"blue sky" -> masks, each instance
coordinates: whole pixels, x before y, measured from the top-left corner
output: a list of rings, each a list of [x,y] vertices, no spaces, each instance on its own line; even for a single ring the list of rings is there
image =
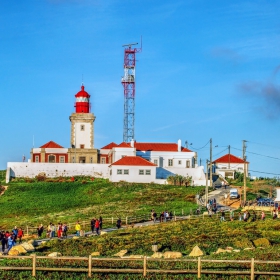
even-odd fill
[[[178,1],[148,0],[121,1],[105,0],[27,0],[23,1],[11,0],[0,2],[0,33],[1,39],[0,66],[1,122],[0,169],[5,169],[7,161],[21,161],[24,153],[28,159],[34,140],[36,148],[51,140],[65,147],[70,147],[70,124],[69,117],[74,110],[74,95],[79,91],[83,77],[85,88],[91,95],[92,111],[96,116],[95,127],[95,147],[99,148],[113,141],[119,143],[123,140],[123,88],[120,81],[123,74],[123,44],[137,42],[143,37],[143,51],[137,55],[136,80],[135,137],[138,142],[175,142],[179,139],[190,142],[204,165],[209,156],[209,144],[200,149],[213,138],[213,159],[227,153],[226,146],[231,145],[231,152],[237,156],[242,156],[242,140],[247,140],[248,159],[252,176],[280,176],[280,116],[280,1],[249,1],[241,0],[231,1],[217,0],[213,1],[187,0]]]

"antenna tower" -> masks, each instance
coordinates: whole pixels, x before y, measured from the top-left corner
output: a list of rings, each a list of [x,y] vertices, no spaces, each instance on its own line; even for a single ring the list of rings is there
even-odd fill
[[[129,142],[134,139],[134,120],[135,114],[134,110],[135,106],[135,75],[136,57],[136,53],[142,52],[142,37],[141,40],[141,48],[132,48],[133,45],[137,45],[139,43],[134,43],[123,45],[124,49],[124,75],[121,80],[121,82],[124,88],[124,115],[123,136],[123,142]]]

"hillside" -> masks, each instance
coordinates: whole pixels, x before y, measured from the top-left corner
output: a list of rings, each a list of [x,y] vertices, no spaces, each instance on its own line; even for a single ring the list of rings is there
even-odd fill
[[[68,179],[61,179],[51,180],[47,182],[24,182],[23,180],[10,183],[4,195],[0,196],[1,210],[1,228],[11,228],[15,225],[37,225],[42,222],[45,225],[50,222],[57,223],[61,221],[69,223],[78,220],[90,220],[93,216],[114,217],[121,217],[141,215],[150,213],[152,208],[159,212],[164,210],[181,212],[183,208],[186,211],[196,208],[195,195],[203,191],[203,187],[188,188],[181,186],[177,186],[150,184],[136,184],[123,182],[117,183],[112,183],[104,179],[78,178],[74,180]]]

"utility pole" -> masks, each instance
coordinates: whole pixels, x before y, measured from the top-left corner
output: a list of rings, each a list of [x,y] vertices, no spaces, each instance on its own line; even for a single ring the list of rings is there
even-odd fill
[[[207,205],[208,199],[208,165],[209,161],[207,159],[206,162],[206,181],[205,196],[205,207]]]
[[[212,187],[212,137],[210,140],[210,187]]]
[[[247,173],[246,168],[246,147],[247,149],[246,142],[248,141],[244,140],[243,141],[243,154],[244,166],[243,170],[244,169],[243,179],[244,185],[244,193],[243,197],[244,205],[245,207],[246,199],[246,177]]]
[[[230,169],[230,144],[228,147],[228,155],[229,153],[228,160],[228,169]]]

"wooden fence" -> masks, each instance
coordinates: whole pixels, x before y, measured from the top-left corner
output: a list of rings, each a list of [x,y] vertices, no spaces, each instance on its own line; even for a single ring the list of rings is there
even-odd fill
[[[146,277],[149,273],[164,274],[196,274],[199,279],[202,274],[231,275],[250,275],[251,280],[255,279],[255,275],[271,275],[280,276],[280,267],[278,271],[264,271],[256,270],[256,265],[261,264],[273,264],[279,267],[280,261],[266,261],[256,260],[253,258],[250,260],[219,260],[203,259],[199,257],[196,259],[162,259],[150,258],[145,256],[141,258],[94,258],[90,255],[89,257],[55,257],[37,256],[34,254],[30,256],[0,256],[0,259],[29,259],[33,262],[31,266],[0,266],[0,270],[25,271],[31,271],[32,276],[36,276],[37,271],[73,272],[86,273],[90,278],[95,273],[118,273],[116,274],[126,273],[141,274]],[[51,260],[62,261],[66,266],[68,259],[73,265],[73,261],[80,261],[86,262],[87,266],[77,268],[69,268],[69,262],[67,267],[43,267],[39,260]],[[140,263],[139,268],[129,268],[126,264],[125,268],[100,268],[103,262],[109,262],[126,262],[131,261]],[[162,263],[174,262],[184,264],[184,269],[160,269],[150,268],[149,265],[157,263],[164,264]],[[191,268],[187,267],[187,265],[192,264]],[[208,265],[214,264],[213,267]],[[96,261],[99,263],[95,265]]]

